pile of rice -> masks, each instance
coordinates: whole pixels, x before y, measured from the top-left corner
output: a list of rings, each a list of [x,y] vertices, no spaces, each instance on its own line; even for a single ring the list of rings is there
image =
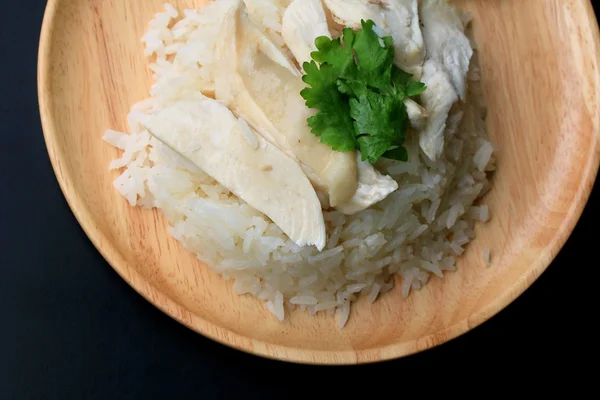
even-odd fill
[[[408,134],[407,147],[410,159],[405,163],[385,160],[376,165],[381,172],[392,176],[399,184],[399,189],[380,203],[355,215],[347,216],[335,211],[325,213],[328,238],[327,247],[320,253],[313,247],[300,248],[285,236],[279,228],[263,215],[250,207],[200,170],[150,136],[141,123],[148,114],[193,91],[210,91],[212,83],[212,39],[218,27],[214,19],[221,6],[216,1],[199,10],[183,10],[182,14],[170,5],[156,15],[143,39],[155,80],[149,98],[133,106],[127,118],[129,133],[107,130],[104,140],[123,151],[121,157],[111,162],[110,169],[122,171],[113,186],[133,206],[158,209],[170,223],[169,232],[188,250],[226,279],[232,279],[235,293],[254,295],[265,302],[265,307],[281,321],[288,310],[299,307],[312,315],[320,311],[334,312],[339,327],[346,325],[352,304],[362,294],[372,302],[394,287],[394,275],[400,276],[402,296],[424,287],[432,273],[442,278],[445,271],[453,271],[467,244],[474,239],[474,225],[490,218],[488,207],[477,202],[490,188],[488,173],[494,170],[494,146],[488,141],[484,124],[485,106],[481,95],[476,55],[469,73],[469,102],[453,109],[446,133],[447,142],[443,159],[433,164],[420,154],[417,136]],[[280,27],[281,10],[274,9],[271,15],[252,15],[271,37],[277,37]],[[484,265],[490,263],[490,251],[486,248],[482,257]]]

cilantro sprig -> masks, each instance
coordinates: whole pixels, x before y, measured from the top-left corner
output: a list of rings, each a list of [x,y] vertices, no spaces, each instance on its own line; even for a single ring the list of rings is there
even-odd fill
[[[420,95],[426,88],[425,84],[412,80],[412,75],[394,65],[394,49],[391,37],[381,37],[374,31],[375,23],[371,20],[363,21],[361,30],[344,29],[340,38],[330,39],[324,36],[316,38],[315,43],[318,50],[311,54],[313,61],[303,63],[304,73],[303,80],[308,86],[300,92],[308,107],[319,110],[307,120],[311,132],[336,151],[345,152],[357,149],[361,152],[363,161],[374,163],[381,157],[407,162],[408,154],[403,145],[406,138],[406,130],[408,123],[408,116],[404,99]]]

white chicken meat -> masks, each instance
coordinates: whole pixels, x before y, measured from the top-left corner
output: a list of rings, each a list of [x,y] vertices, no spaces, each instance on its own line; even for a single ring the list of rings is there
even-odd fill
[[[317,50],[315,43],[315,38],[323,36],[331,38],[326,15],[321,0],[294,0],[285,11],[282,20],[282,36],[286,44],[296,59],[301,68],[303,63],[311,61],[311,53]]]
[[[217,47],[216,57],[220,65],[216,85],[216,98],[232,109],[235,114],[243,118],[265,138],[299,163],[321,196],[324,207],[334,207],[351,199],[358,186],[355,152],[341,153],[320,142],[319,138],[311,133],[306,121],[315,112],[305,106],[304,100],[300,94],[305,85],[301,78],[282,67],[280,62],[273,62],[274,57],[265,55],[259,43],[268,39],[254,27],[243,9],[234,6],[231,13],[224,21]]]
[[[250,20],[266,34],[272,40],[279,46],[283,46],[283,39],[281,36],[281,27],[283,14],[285,10],[289,5],[292,0],[243,0],[246,9]]]
[[[357,213],[368,208],[384,199],[390,194],[398,189],[398,183],[392,177],[382,174],[369,163],[361,160],[361,153],[357,151],[358,181],[358,188],[351,200],[343,204],[340,204],[336,209],[344,214],[349,215]]]
[[[456,7],[450,4],[445,0],[422,0],[421,7],[422,32],[427,50],[427,58],[434,60],[441,64],[444,71],[448,74],[453,85],[461,100],[465,100],[467,88],[467,74],[473,54],[473,50],[470,42],[464,31],[464,27],[460,12]]]
[[[326,230],[320,202],[310,182],[298,164],[274,146],[254,132],[232,114],[228,108],[215,100],[199,94],[176,102],[149,117],[145,124],[149,132],[159,140],[189,160],[214,179],[252,207],[269,217],[298,246],[315,245],[320,251],[326,245]]]
[[[335,22],[345,27],[349,27],[355,30],[361,29],[361,19],[366,20],[370,19],[374,21],[375,24],[381,28],[385,28],[385,17],[382,8],[377,4],[368,0],[323,0],[326,7],[330,11]]]
[[[425,63],[422,80],[427,86],[427,90],[420,95],[420,100],[428,115],[428,119],[424,129],[420,134],[420,146],[424,153],[433,161],[437,161],[442,154],[445,144],[445,134],[448,117],[453,105],[460,100],[464,101],[466,97],[467,85],[467,75],[473,52],[470,42],[464,33],[464,26],[459,11],[445,0],[423,0],[420,7],[424,41],[427,49],[427,59]]]
[[[446,125],[449,113],[453,105],[458,99],[457,93],[449,78],[449,77],[438,62],[430,59],[425,62],[423,76],[422,80],[426,83],[428,89],[420,95],[421,101],[428,114],[428,119],[424,128],[419,134],[419,144],[425,155],[433,161],[437,161],[440,157],[444,149],[445,143],[445,135]]]

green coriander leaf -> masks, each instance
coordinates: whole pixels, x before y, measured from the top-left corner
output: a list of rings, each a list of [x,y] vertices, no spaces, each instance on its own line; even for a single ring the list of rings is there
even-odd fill
[[[301,95],[305,100],[307,107],[312,108],[320,108],[321,105],[332,97],[337,90],[336,86],[337,76],[332,66],[327,64],[322,65],[321,68],[313,61],[309,62],[304,62],[303,67],[305,74],[301,79],[310,87],[307,87],[300,92]]]
[[[364,160],[374,163],[382,157],[403,161],[408,159],[407,150],[403,147],[408,116],[404,100],[408,97],[417,96],[427,88],[423,83],[412,80],[412,75],[393,65],[394,49],[391,37],[381,37],[376,33],[374,21],[363,21],[361,23],[362,28],[356,32],[349,28],[343,29],[342,38],[319,37],[314,41],[317,48],[311,55],[314,61],[303,65],[305,73],[303,80],[308,86],[300,92],[308,107],[317,110],[315,114],[307,119],[311,132],[336,151],[347,151],[359,149]]]
[[[355,130],[363,159],[373,163],[378,159],[394,144],[397,134],[392,124],[394,107],[397,101],[391,96],[382,95],[372,91],[367,90],[359,95],[357,99],[350,99],[350,113],[354,121]]]
[[[364,159],[374,164],[381,156],[395,159],[402,157],[401,150],[395,150],[386,157],[385,153],[393,146],[401,147],[404,142],[407,116],[405,104],[395,97],[387,94],[380,94],[373,91],[366,90],[358,96],[358,99],[350,99],[350,109],[351,115],[354,120],[355,131],[358,138],[358,144]]]
[[[345,152],[355,149],[357,145],[350,113],[348,100],[344,94],[337,90],[337,78],[334,67],[329,64],[323,64],[320,69],[313,60],[312,62],[304,64],[305,75],[303,77],[303,81],[311,86],[304,89],[300,92],[308,108],[318,109],[317,113],[309,117],[307,121],[312,133],[320,138],[321,142],[328,145],[337,151]]]
[[[380,136],[370,136],[362,136],[358,138],[359,149],[360,149],[362,156],[362,161],[367,161],[373,164],[386,153],[387,149],[391,146],[391,141],[389,138]]]
[[[384,136],[393,137],[394,135],[390,125],[392,111],[393,111],[395,99],[389,96],[385,96],[369,90],[362,92],[358,99],[350,99],[351,117],[355,120],[356,134],[360,135]]]
[[[394,130],[393,139],[393,144],[397,146],[401,146],[405,140],[406,124],[408,119],[408,115],[404,101],[395,98],[393,102],[393,108],[391,112],[390,124]]]
[[[322,143],[329,145],[333,150],[341,152],[347,152],[355,149],[357,145],[356,141],[352,131],[352,121],[347,117],[348,109],[347,103],[340,103],[340,108],[322,111],[308,118],[308,126],[312,129],[313,133],[320,137]]]
[[[405,147],[398,147],[387,151],[382,155],[382,157],[390,159],[404,162],[408,161],[408,153]]]
[[[359,97],[360,95],[365,93],[368,89],[367,85],[359,81],[353,80],[348,80],[338,79],[337,84],[338,90],[342,93],[346,94],[351,97]]]
[[[354,96],[354,92],[352,88],[348,82],[340,79],[338,79],[336,83],[337,87],[340,92],[349,96]]]
[[[392,73],[392,81],[394,85],[404,87],[410,80],[413,76],[413,75],[397,67],[394,67]]]
[[[361,70],[370,71],[376,70],[382,66],[387,66],[390,62],[390,53],[393,60],[393,49],[390,37],[381,38],[373,29],[375,25],[372,20],[364,21],[364,19],[361,23],[363,29],[357,32],[353,47],[356,52],[357,57]]]
[[[391,65],[386,68],[376,69],[378,70],[369,71],[359,70],[357,79],[363,81],[370,86],[378,89],[382,91],[389,89],[392,66]]]
[[[332,40],[325,36],[318,37],[314,42],[318,50],[311,53],[312,58],[321,64],[326,63],[334,67],[335,74],[339,77],[345,76],[350,77],[355,76],[357,68],[354,57],[352,48],[355,38],[355,34],[352,29],[348,28],[343,30],[343,45],[340,38]]]
[[[369,85],[383,90],[389,87],[392,76],[392,70],[394,55],[394,49],[392,45],[392,39],[390,36],[381,38],[373,29],[375,25],[371,19],[367,21],[360,21],[363,29],[357,32],[353,47],[358,63],[358,79],[365,82]]]
[[[406,84],[405,89],[405,93],[406,97],[412,97],[420,95],[422,93],[426,90],[426,85],[422,82],[410,81]]]
[[[426,85],[424,83],[415,81],[410,79],[414,76],[413,75],[394,66],[392,72],[392,80],[393,86],[392,93],[400,99],[404,99],[406,97],[412,97],[416,96],[420,94],[426,89]]]

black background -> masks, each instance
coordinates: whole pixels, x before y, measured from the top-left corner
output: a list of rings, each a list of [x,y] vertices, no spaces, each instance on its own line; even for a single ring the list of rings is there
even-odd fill
[[[533,286],[503,311],[481,326],[453,341],[423,353],[395,361],[371,365],[347,367],[320,367],[297,365],[263,359],[227,348],[190,331],[157,310],[127,285],[102,258],[83,233],[70,211],[60,191],[48,159],[40,125],[36,89],[37,48],[45,0],[24,1],[3,1],[3,22],[0,26],[2,43],[0,121],[0,224],[0,399],[56,399],[171,398],[227,398],[239,395],[268,398],[298,390],[305,385],[289,382],[293,373],[304,383],[323,373],[332,374],[331,383],[339,379],[348,383],[356,376],[375,379],[382,376],[406,377],[404,370],[427,369],[441,373],[459,367],[487,371],[524,366],[535,369],[546,367],[562,372],[575,370],[596,351],[597,284],[591,276],[600,265],[596,256],[600,183],[596,185],[580,223],[556,260]],[[268,378],[273,372],[284,379],[276,382]],[[509,373],[502,378],[505,384],[516,378]]]

